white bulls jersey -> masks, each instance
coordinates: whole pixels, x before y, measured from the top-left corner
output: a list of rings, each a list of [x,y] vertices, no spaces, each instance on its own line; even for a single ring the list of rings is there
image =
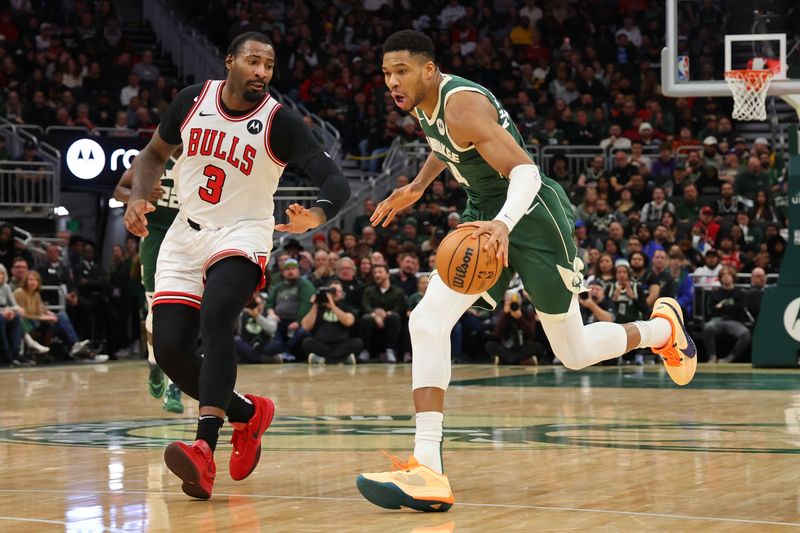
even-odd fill
[[[180,210],[187,217],[200,224],[218,227],[230,226],[246,220],[273,222],[273,198],[285,165],[276,158],[269,148],[269,138],[272,120],[281,105],[268,95],[254,110],[240,117],[233,117],[224,112],[220,100],[225,80],[211,80],[206,83],[180,127],[183,151],[176,166],[178,173],[173,172]]]

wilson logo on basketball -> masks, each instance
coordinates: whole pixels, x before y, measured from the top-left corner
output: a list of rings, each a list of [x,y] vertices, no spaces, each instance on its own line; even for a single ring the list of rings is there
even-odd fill
[[[488,290],[497,281],[502,271],[502,263],[496,258],[497,244],[494,245],[494,252],[484,249],[489,240],[489,235],[485,234],[474,237],[475,227],[461,227],[448,234],[442,241],[437,249],[436,262],[436,270],[445,284],[451,289],[462,294],[480,294]]]
[[[453,287],[462,288],[464,287],[465,280],[474,251],[473,247],[469,247],[465,249],[461,264],[456,267],[453,282]]]

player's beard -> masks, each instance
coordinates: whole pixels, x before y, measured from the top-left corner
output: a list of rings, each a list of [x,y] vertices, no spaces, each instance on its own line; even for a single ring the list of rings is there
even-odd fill
[[[246,86],[243,95],[245,99],[250,102],[256,103],[262,100],[264,96],[268,91],[268,87],[265,83],[263,90],[251,90],[250,86]]]

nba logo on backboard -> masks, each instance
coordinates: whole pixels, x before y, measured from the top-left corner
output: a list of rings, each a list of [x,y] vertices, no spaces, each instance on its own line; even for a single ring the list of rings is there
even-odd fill
[[[690,80],[689,71],[689,56],[678,56],[677,61],[677,82],[686,82]]]

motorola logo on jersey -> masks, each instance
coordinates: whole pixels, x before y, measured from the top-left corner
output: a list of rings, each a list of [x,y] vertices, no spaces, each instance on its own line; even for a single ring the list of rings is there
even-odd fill
[[[96,141],[86,138],[75,141],[69,148],[66,155],[66,162],[69,169],[77,178],[84,180],[91,180],[98,176],[102,171],[105,166],[106,157],[103,149]]]
[[[263,128],[263,123],[260,121],[255,119],[248,122],[247,126],[247,130],[252,134],[257,134],[261,132]]]

